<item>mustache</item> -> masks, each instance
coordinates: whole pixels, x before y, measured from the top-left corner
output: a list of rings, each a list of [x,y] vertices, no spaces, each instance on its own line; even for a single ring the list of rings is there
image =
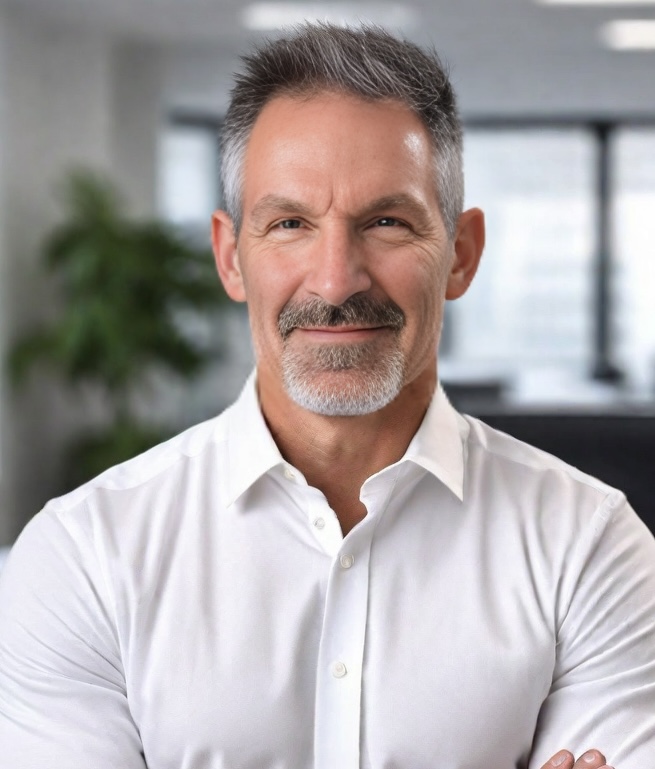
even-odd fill
[[[391,300],[377,300],[365,295],[354,295],[340,305],[332,305],[319,298],[315,298],[300,302],[288,302],[278,316],[278,328],[284,341],[296,327],[333,327],[355,325],[384,326],[399,332],[405,325],[405,313]]]

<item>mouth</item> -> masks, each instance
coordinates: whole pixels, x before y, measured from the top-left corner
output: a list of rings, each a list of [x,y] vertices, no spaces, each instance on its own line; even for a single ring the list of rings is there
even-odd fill
[[[297,327],[293,330],[300,333],[303,337],[316,342],[335,343],[353,343],[371,340],[381,333],[392,330],[387,326],[347,326],[343,326]]]

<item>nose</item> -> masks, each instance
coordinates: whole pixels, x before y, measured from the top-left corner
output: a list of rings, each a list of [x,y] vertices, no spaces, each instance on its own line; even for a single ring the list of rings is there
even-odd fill
[[[372,285],[372,280],[367,267],[366,257],[362,244],[357,242],[357,235],[344,223],[340,222],[325,228],[314,243],[310,261],[310,268],[304,285],[307,290],[330,304],[337,306],[342,304],[349,298],[355,294],[368,291]]]

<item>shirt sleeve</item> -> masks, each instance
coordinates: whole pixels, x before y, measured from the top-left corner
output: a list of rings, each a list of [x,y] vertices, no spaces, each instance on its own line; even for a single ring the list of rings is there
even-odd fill
[[[130,714],[118,640],[109,602],[90,543],[66,527],[55,513],[42,512],[30,522],[11,551],[0,580],[0,765],[17,769],[41,769],[45,767],[72,769],[144,769],[145,765],[137,728]]]
[[[577,755],[594,746],[605,753],[608,763],[620,769],[643,769],[652,765],[655,754],[655,540],[619,492],[609,495],[581,536],[571,563],[561,581],[561,603],[559,609],[556,663],[550,692],[541,709],[529,769],[538,769],[558,749],[567,748]]]

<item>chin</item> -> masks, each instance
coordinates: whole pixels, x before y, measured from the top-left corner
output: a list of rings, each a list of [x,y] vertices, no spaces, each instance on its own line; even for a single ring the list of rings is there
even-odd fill
[[[308,411],[326,416],[361,416],[381,410],[396,398],[404,385],[403,366],[397,366],[383,371],[363,371],[355,369],[341,369],[337,371],[322,372],[309,375],[305,372],[299,376],[298,372],[285,370],[285,387],[290,398],[297,404]]]

